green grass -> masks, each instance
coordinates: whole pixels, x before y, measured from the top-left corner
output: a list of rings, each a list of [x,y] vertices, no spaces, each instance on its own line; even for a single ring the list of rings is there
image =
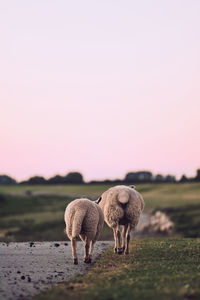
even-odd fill
[[[34,300],[47,300],[55,299],[59,300],[70,299],[88,299],[106,300],[157,299],[200,299],[200,239],[186,239],[182,238],[165,239],[141,239],[131,243],[131,254],[126,256],[119,256],[114,254],[112,249],[108,249],[97,261],[85,276],[78,276],[68,282],[58,285],[54,288],[35,297]]]
[[[185,184],[159,184],[145,185],[141,185],[136,187],[139,192],[141,192],[144,198],[145,202],[147,208],[154,209],[158,207],[178,207],[188,205],[196,204],[200,204],[200,183],[187,183]]]
[[[200,237],[200,204],[192,204],[194,205],[189,205],[178,207],[172,207],[160,209],[163,211],[167,214],[174,223],[175,225],[175,231],[185,237]]]
[[[11,195],[1,195],[0,206],[1,210],[0,211],[0,216],[7,216],[20,215],[39,212],[50,211],[55,212],[53,211],[63,210],[66,205],[71,199],[71,198],[62,196],[42,195],[37,196],[15,195],[17,196]]]
[[[64,211],[68,203],[73,199],[68,196],[60,195],[40,194],[27,196],[26,194],[18,195],[14,196],[13,194],[0,194],[0,241],[9,242],[16,242],[37,240],[38,241],[55,241],[66,240],[67,236],[64,232],[65,225],[64,220]],[[105,226],[100,238],[101,239],[110,239],[112,235],[111,229]]]
[[[65,226],[63,218],[64,211],[66,206],[69,202],[77,197],[88,197],[93,200],[97,198],[106,190],[111,186],[109,185],[34,185],[30,186],[22,185],[14,185],[12,186],[0,186],[0,241],[25,241],[36,240],[40,241],[45,240],[62,240],[66,238],[63,230]],[[176,226],[177,232],[181,233],[185,236],[199,236],[200,213],[195,215],[196,208],[191,211],[193,207],[200,207],[200,183],[188,183],[186,184],[146,184],[136,186],[136,189],[143,195],[147,209],[153,210],[158,208],[162,210],[169,209],[169,213]],[[100,239],[108,239],[112,238],[111,230],[105,226]]]
[[[112,186],[110,185],[14,185],[6,186],[0,185],[0,194],[25,195],[27,191],[30,192],[35,195],[36,194],[44,194],[57,195],[55,196],[62,195],[67,195],[71,197],[80,197],[89,196],[92,198],[98,198],[104,191],[110,187]]]
[[[185,183],[183,184],[149,184],[137,185],[136,188],[139,192],[141,192],[145,200],[146,207],[152,209],[159,207],[173,207],[191,204],[200,204],[200,183]],[[67,196],[71,198],[83,196],[88,197],[95,199],[101,195],[104,191],[108,189],[112,185],[33,185],[29,186],[23,185],[15,185],[11,186],[0,186],[0,194],[23,195],[25,195],[28,190],[34,195],[42,195]]]
[[[66,235],[64,233],[64,229],[65,225],[63,220],[64,210],[66,206],[72,199],[66,196],[59,196],[45,195],[31,196],[21,195],[17,194],[16,196],[9,194],[2,194],[0,198],[0,241],[25,241],[36,240],[40,241],[45,240],[61,240],[66,239]]]

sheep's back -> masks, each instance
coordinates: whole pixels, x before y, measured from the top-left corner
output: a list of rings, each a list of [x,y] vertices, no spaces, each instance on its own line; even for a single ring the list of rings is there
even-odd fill
[[[65,215],[64,217],[66,225],[66,232],[69,238],[74,237],[80,234],[86,234],[88,238],[92,239],[95,237],[99,220],[99,213],[97,205],[91,201],[87,199],[77,199],[71,202],[67,207],[65,211]]]
[[[107,224],[111,227],[116,227],[118,223],[122,225],[129,223],[134,227],[136,226],[139,220],[140,214],[144,207],[144,202],[142,196],[138,192],[131,188],[121,185],[123,186],[116,186],[111,188],[102,194],[102,199],[99,204],[104,214],[105,220]],[[130,195],[125,203],[121,203],[119,200],[120,195]]]
[[[92,241],[96,235],[97,231],[97,229],[99,222],[99,212],[97,206],[97,204],[91,202],[92,205],[89,206],[85,216],[83,220],[81,231],[81,234],[86,234],[88,238],[90,238]]]
[[[127,205],[125,208],[125,218],[127,221],[127,222],[131,224],[134,229],[137,225],[138,224],[140,215],[144,207],[144,201],[141,195],[136,191],[135,190],[132,194],[131,192],[131,196]]]

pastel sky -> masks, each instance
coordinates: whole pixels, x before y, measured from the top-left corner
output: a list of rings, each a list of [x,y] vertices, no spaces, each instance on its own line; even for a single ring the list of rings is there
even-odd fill
[[[49,177],[57,173],[63,175],[75,169],[83,173],[85,179],[123,178],[128,171],[141,170],[150,170],[155,173],[172,174],[179,176],[184,173],[193,176],[200,163],[200,0],[170,0],[166,1],[154,0],[130,1],[105,0],[97,1],[37,0],[31,1],[23,0],[13,1],[0,1],[0,174],[7,174],[21,180],[36,174]]]

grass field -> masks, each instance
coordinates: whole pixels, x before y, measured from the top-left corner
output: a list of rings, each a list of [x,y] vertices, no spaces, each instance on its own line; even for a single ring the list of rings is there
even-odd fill
[[[64,225],[63,216],[66,205],[75,198],[83,196],[88,197],[94,200],[100,196],[111,185],[50,185],[38,186],[14,185],[12,186],[0,186],[0,241],[25,241],[36,240],[40,241],[45,240],[62,240],[66,239],[64,232]],[[200,183],[192,183],[188,184],[151,184],[139,185],[135,188],[143,195],[146,204],[146,208],[150,210],[159,209],[164,210],[172,219],[176,225],[177,232],[182,235],[192,237],[199,236],[200,220]],[[109,228],[105,226],[100,239],[109,239],[112,235]]]
[[[136,186],[136,189],[141,192],[145,200],[146,206],[147,208],[168,207],[173,207],[191,204],[200,204],[200,183],[186,183],[184,184],[145,184]],[[0,186],[0,194],[4,194],[17,195],[22,196],[29,192],[33,195],[46,195],[63,196],[67,196],[71,198],[84,196],[92,199],[96,199],[98,197],[107,189],[112,185],[43,185],[39,186],[14,185],[12,186]]]
[[[89,272],[84,276],[78,276],[66,283],[61,284],[54,288],[46,292],[35,297],[34,300],[51,300],[55,299],[60,300],[69,299],[73,300],[78,299],[114,300],[151,299],[200,299],[200,239],[168,239],[153,238],[155,239],[139,239],[131,244],[131,254],[126,256],[115,255],[112,249],[108,249],[97,261]]]

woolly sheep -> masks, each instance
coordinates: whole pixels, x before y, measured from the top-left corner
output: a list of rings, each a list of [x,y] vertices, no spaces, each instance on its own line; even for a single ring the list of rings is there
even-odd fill
[[[78,235],[84,243],[84,263],[91,263],[92,254],[95,243],[99,237],[100,234],[103,227],[104,221],[104,217],[102,211],[98,205],[90,200],[89,199],[81,198],[82,199],[77,199],[73,201],[67,206],[65,211],[64,218],[66,225],[66,232],[68,236],[71,241],[72,252],[72,256],[74,264],[78,264],[78,261],[76,251],[76,239]]]
[[[151,216],[150,221],[150,225],[151,229],[155,232],[166,233],[164,234],[169,234],[171,233],[174,226],[174,225],[170,220],[167,215],[161,212],[162,211],[158,211],[153,215]]]
[[[119,185],[111,188],[104,192],[97,202],[103,211],[105,220],[109,227],[113,229],[115,244],[114,252],[120,254],[129,254],[129,248],[130,234],[131,230],[135,228],[139,221],[140,214],[144,208],[144,201],[141,195],[134,188],[134,186],[128,187],[123,185]],[[121,239],[120,226],[122,226],[122,248],[121,245]]]

